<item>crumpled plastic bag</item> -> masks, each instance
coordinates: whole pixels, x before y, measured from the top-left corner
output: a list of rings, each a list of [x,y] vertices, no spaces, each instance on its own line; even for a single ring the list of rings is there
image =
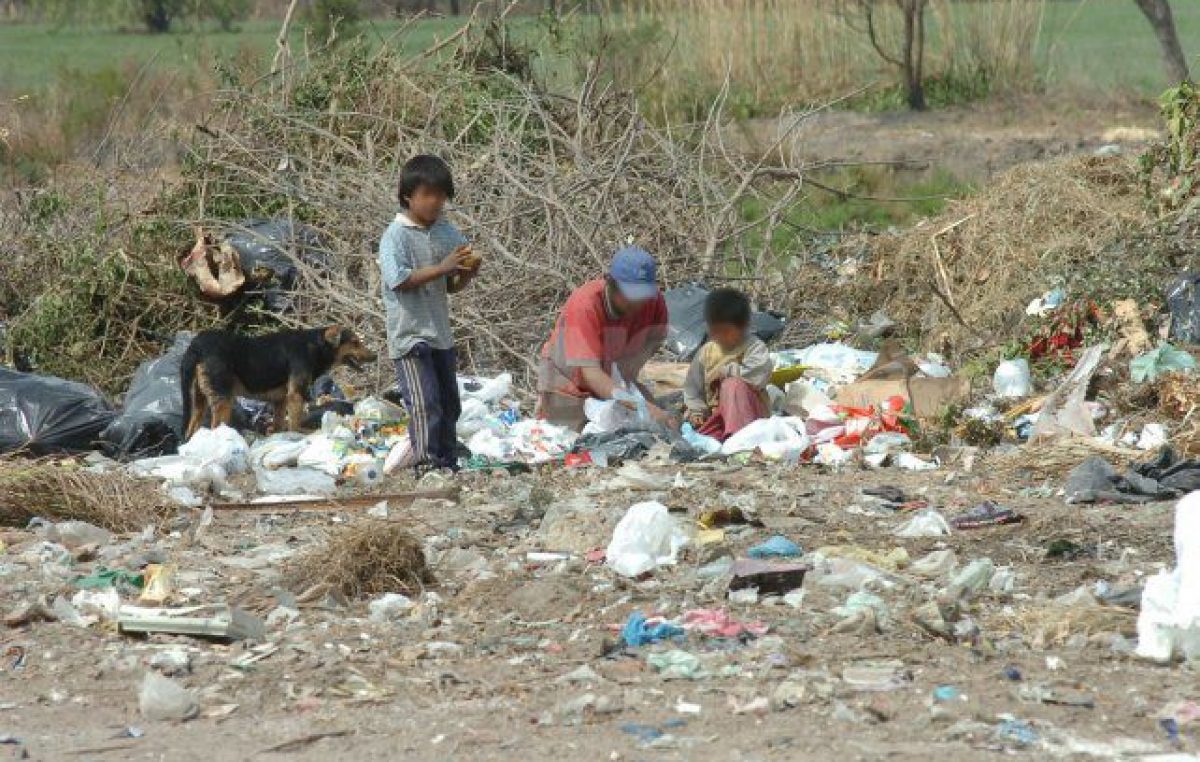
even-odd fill
[[[911,538],[938,537],[951,534],[949,523],[936,509],[928,508],[917,513],[907,522],[895,530],[893,534],[898,537]]]
[[[721,453],[728,456],[741,452],[759,450],[767,457],[773,459],[796,460],[809,448],[811,442],[804,432],[805,426],[803,419],[788,417],[772,417],[757,420],[752,422],[728,438],[722,445]]]
[[[1133,359],[1130,363],[1131,378],[1136,384],[1154,380],[1164,373],[1175,371],[1192,371],[1196,369],[1196,362],[1194,357],[1189,353],[1164,342],[1156,348]]]
[[[606,564],[621,576],[637,577],[662,565],[674,564],[677,551],[685,542],[669,515],[668,509],[660,503],[652,501],[634,504],[616,525],[612,538],[606,550]]]
[[[197,430],[190,440],[178,448],[178,455],[194,460],[202,465],[218,465],[228,474],[245,473],[249,468],[248,454],[249,448],[244,438],[235,429],[223,424],[214,429],[204,428]]]
[[[1162,662],[1179,655],[1190,661],[1200,656],[1200,492],[1193,492],[1180,500],[1176,507],[1174,532],[1176,565],[1171,571],[1163,571],[1150,578],[1144,587],[1137,626],[1138,634],[1137,656]]]

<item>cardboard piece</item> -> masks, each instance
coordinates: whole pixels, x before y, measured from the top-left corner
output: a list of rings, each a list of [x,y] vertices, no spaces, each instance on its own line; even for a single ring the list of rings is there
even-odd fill
[[[916,375],[919,367],[893,340],[885,341],[875,365],[856,381],[839,389],[835,398],[836,403],[854,407],[877,406],[890,397],[899,396],[911,403],[914,415],[920,420],[938,416],[948,405],[967,399],[971,384],[965,379],[954,375],[944,378],[934,378]]]

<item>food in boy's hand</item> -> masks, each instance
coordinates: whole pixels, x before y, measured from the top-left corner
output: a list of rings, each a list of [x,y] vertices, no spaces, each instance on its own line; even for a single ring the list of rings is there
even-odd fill
[[[466,247],[466,256],[463,258],[461,268],[471,271],[477,270],[482,261],[482,255],[476,252],[469,247]]]

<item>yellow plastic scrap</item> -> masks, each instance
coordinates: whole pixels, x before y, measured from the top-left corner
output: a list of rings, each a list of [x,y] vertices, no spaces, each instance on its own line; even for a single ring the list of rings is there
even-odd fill
[[[787,384],[802,378],[808,367],[801,365],[786,366],[788,367],[776,368],[771,374],[769,380],[770,384],[783,389]]]
[[[887,571],[897,571],[908,566],[910,562],[910,558],[905,548],[901,547],[896,547],[886,553],[867,549],[859,546],[851,545],[832,545],[819,548],[816,553],[828,557],[835,557],[858,561],[868,564]]]
[[[702,529],[696,533],[697,544],[702,547],[709,545],[722,543],[725,539],[725,529],[717,528],[715,529]]]

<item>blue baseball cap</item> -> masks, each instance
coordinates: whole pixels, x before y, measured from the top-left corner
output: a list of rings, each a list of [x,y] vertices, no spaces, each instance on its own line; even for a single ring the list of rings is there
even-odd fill
[[[653,256],[643,249],[635,246],[624,246],[615,253],[609,272],[610,277],[616,282],[622,294],[631,301],[647,301],[658,295],[657,272],[657,265]]]

